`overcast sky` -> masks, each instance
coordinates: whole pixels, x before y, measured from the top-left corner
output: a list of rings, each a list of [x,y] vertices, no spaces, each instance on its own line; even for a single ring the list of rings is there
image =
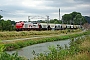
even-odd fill
[[[59,16],[59,7],[61,11],[61,18],[62,16],[62,15],[67,14],[68,14],[74,11],[79,12],[81,12],[83,16],[90,16],[90,0],[0,0],[0,16],[1,14],[4,18],[2,19],[8,19],[16,21],[28,21],[28,16],[42,16],[46,18],[46,14],[47,15],[51,18],[49,19],[54,19],[54,18],[58,19],[59,18],[58,14]]]

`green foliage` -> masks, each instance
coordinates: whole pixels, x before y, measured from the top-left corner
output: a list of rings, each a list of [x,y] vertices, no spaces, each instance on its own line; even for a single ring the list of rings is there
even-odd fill
[[[62,16],[63,21],[65,24],[67,23],[71,24],[69,23],[72,18],[72,15],[70,14],[66,14]]]
[[[33,40],[33,39],[25,41],[19,41],[15,43],[13,43],[5,44],[6,50],[12,50],[21,48],[27,46],[40,43],[48,42],[55,41],[68,39],[78,37],[83,35],[87,35],[90,34],[90,31],[88,31],[83,33],[77,34],[66,35],[60,36],[50,37],[37,39]]]
[[[75,40],[73,39],[72,39],[70,43],[70,47],[67,47],[67,45],[65,45],[65,49],[63,48],[59,45],[56,46],[58,47],[52,46],[49,47],[50,53],[46,53],[44,54],[42,53],[38,55],[39,56],[34,59],[41,60],[64,60],[66,57],[71,56],[72,56],[73,58],[74,54],[79,54],[77,53],[82,51],[81,50],[85,51],[86,50],[90,51],[90,47],[88,50],[88,48],[84,48],[84,50],[78,46],[85,40],[83,38],[79,38]],[[89,31],[82,33],[78,34],[74,34],[61,36],[52,37],[44,38],[36,40],[31,40],[23,41],[19,41],[15,43],[13,43],[2,45],[2,49],[0,46],[0,51],[4,53],[1,54],[1,59],[4,60],[9,60],[7,59],[12,60],[24,60],[24,58],[20,57],[18,57],[18,55],[19,54],[15,53],[11,55],[8,54],[2,51],[5,51],[3,50],[5,46],[6,48],[4,49],[8,50],[12,50],[20,48],[34,44],[46,42],[49,41],[47,42],[52,41],[61,40],[65,39],[78,37],[79,36],[86,35],[90,34],[90,31]],[[35,55],[35,52],[34,53]]]
[[[25,60],[25,58],[21,57],[18,56],[18,53],[14,53],[11,55],[7,53],[3,50],[5,50],[5,48],[4,44],[0,44],[0,60]]]
[[[0,21],[1,19],[2,18],[4,17],[0,15]]]
[[[50,20],[50,23],[61,24],[62,23],[61,19],[60,21],[56,19],[52,20]]]
[[[61,24],[62,23],[61,19],[60,21],[57,19],[52,19],[49,21],[48,22],[49,23]],[[47,23],[47,21],[48,20],[42,21],[44,20],[39,20],[34,22],[46,23]]]
[[[55,34],[55,35],[63,33],[65,33],[66,35],[67,31],[68,30],[59,30],[55,31],[57,30],[53,31],[52,30],[50,31],[22,31],[18,32],[14,31],[8,31],[0,32],[0,39],[3,40],[11,40],[19,38],[26,38],[35,37],[42,36],[46,36],[49,35],[47,36],[51,35]],[[81,30],[73,30],[73,32],[77,32]],[[70,34],[72,32],[71,30]]]
[[[25,58],[21,57],[19,57],[17,53],[13,53],[12,55],[5,53],[7,52],[2,52],[0,59],[1,60],[25,60]]]
[[[6,49],[5,48],[4,44],[0,44],[0,52],[2,52]]]
[[[87,36],[86,37],[80,37],[76,39],[72,39],[70,43],[70,46],[68,47],[65,45],[65,49],[64,49],[60,45],[57,45],[57,47],[54,46],[49,46],[49,50],[50,50],[50,52],[41,53],[41,54],[39,54],[37,57],[36,56],[34,60],[89,60],[90,59],[90,57],[87,56],[90,56],[90,52],[89,52],[90,50],[89,50],[90,49],[89,47],[88,48],[86,47],[81,49],[80,46],[84,41],[88,41],[89,40],[90,41],[89,39],[90,39],[90,36],[89,37]],[[87,55],[83,55],[83,52],[85,54],[85,50],[87,53],[86,53]],[[81,54],[81,56],[78,56],[78,54]],[[78,57],[76,57],[77,55]],[[88,39],[86,40],[86,39]],[[90,42],[89,43],[90,43]],[[90,45],[90,44],[89,44]],[[88,52],[87,51],[88,51]]]
[[[87,21],[90,25],[90,17],[88,16],[84,16],[84,17]]]
[[[62,17],[63,23],[68,24],[73,24],[77,25],[86,23],[87,22],[83,16],[82,16],[80,12],[73,12],[69,14],[64,14]]]
[[[15,29],[14,24],[16,23],[13,21],[9,20],[5,20],[1,19],[0,22],[0,30],[3,31],[10,31]],[[12,25],[13,23],[13,27]]]
[[[43,23],[47,23],[46,22],[42,20],[38,20],[37,22]]]

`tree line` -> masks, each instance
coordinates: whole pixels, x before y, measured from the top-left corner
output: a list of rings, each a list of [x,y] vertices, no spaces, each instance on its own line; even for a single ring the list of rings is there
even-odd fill
[[[84,16],[88,23],[90,24],[90,16]]]
[[[0,15],[0,31],[11,31],[15,30],[15,21],[7,20],[1,19],[4,17]]]
[[[61,20],[56,19],[52,19],[48,21],[48,24],[49,23],[62,24],[71,24],[78,25],[82,25],[88,22],[87,21],[85,18],[85,17],[82,16],[80,12],[73,12],[69,14],[65,14],[63,15]],[[15,30],[15,21],[7,20],[1,19],[4,17],[0,15],[0,31],[10,31]],[[48,20],[42,21],[44,20],[39,20],[35,22],[46,23],[47,23],[47,21]]]
[[[85,19],[86,18],[82,16],[80,12],[73,12],[69,14],[64,14],[62,17],[63,23],[67,24],[65,23],[69,24],[80,25],[82,25],[88,21]]]
[[[87,21],[84,16],[82,16],[80,12],[73,12],[69,14],[65,14],[63,15],[61,20],[55,19],[50,20],[49,23],[64,24],[68,24],[81,25],[79,24],[84,25],[82,24],[87,23]],[[39,20],[39,22],[45,23],[46,21]]]

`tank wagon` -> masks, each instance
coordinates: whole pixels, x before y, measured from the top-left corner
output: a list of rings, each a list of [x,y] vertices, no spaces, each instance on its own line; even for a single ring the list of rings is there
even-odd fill
[[[46,24],[48,23],[43,23],[29,22],[17,22],[16,25],[16,31],[25,31],[36,30],[40,31],[41,30],[57,30],[70,29],[75,29],[80,28],[80,25],[75,25],[61,24],[56,24],[52,23]]]

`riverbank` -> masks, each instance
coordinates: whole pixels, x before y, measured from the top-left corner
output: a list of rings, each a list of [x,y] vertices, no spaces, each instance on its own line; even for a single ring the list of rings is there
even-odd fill
[[[90,31],[85,31],[87,32],[81,32],[69,34],[62,35],[60,36],[61,35],[49,37],[45,38],[44,37],[42,38],[37,38],[29,40],[17,41],[10,43],[5,43],[6,50],[10,50],[8,51],[13,50],[25,47],[31,45],[41,43],[55,41],[62,40],[69,39],[81,36],[90,34]]]
[[[64,50],[60,45],[57,45],[57,47],[51,46],[49,48],[50,52],[48,53],[41,53],[37,55],[35,53],[36,57],[35,56],[33,60],[90,60],[90,35],[87,36],[81,37],[76,39],[72,39],[70,43],[70,46],[69,47],[65,45],[65,46]]]
[[[81,36],[86,35],[83,37],[81,37],[77,39],[76,37],[75,41],[72,37],[71,40],[70,47],[69,47],[65,45],[65,49],[64,49],[59,45],[57,45],[57,48],[53,46],[50,46],[49,49],[51,52],[50,53],[46,53],[46,52],[42,54],[43,53],[38,54],[37,57],[34,58],[34,60],[90,60],[90,56],[89,58],[90,55],[90,31],[86,31],[88,32],[83,32],[79,35],[77,36]],[[26,59],[23,57],[18,56],[18,53],[13,53],[15,54],[10,55],[5,52],[2,51],[6,48],[4,46],[6,45],[2,45],[2,47],[0,43],[0,59],[3,60],[14,60],[12,59],[17,60],[17,59],[20,60],[29,60],[27,59]],[[34,54],[36,55],[35,52]],[[87,36],[88,34],[89,36]]]

